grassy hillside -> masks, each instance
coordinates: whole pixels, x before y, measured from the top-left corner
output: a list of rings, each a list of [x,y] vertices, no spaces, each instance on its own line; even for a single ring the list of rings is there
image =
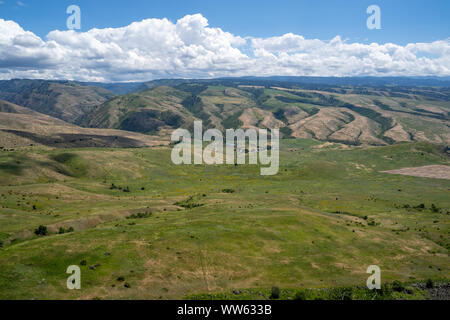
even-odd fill
[[[73,123],[82,115],[96,106],[115,96],[113,92],[99,87],[84,85],[74,82],[64,81],[26,80],[11,80],[9,81],[0,81],[0,98],[9,102],[26,107],[41,113],[45,114]]]
[[[130,94],[113,99],[99,106],[90,113],[85,114],[80,120],[80,124],[88,127],[125,129],[145,133],[158,131],[159,128],[167,124],[178,125],[188,121],[187,117],[183,113],[183,108],[181,104],[190,94],[170,87],[158,87],[136,94]]]
[[[446,149],[426,143],[407,143],[382,147],[357,147],[306,139],[287,139],[281,143],[280,173],[275,176],[259,176],[259,167],[245,165],[233,166],[174,166],[170,160],[170,149],[163,147],[140,149],[52,149],[37,147],[0,152],[0,268],[0,299],[35,298],[153,298],[209,297],[237,291],[262,299],[273,285],[284,289],[283,297],[301,288],[365,285],[367,265],[376,264],[382,268],[382,282],[403,281],[448,280],[450,237],[450,221],[449,180],[412,177],[380,172],[400,168],[436,164],[450,165]],[[74,263],[82,269],[82,291],[66,290],[66,268]],[[252,101],[244,90],[230,90],[222,110],[229,112],[236,99]],[[223,88],[207,88],[204,105],[214,105],[217,94],[223,95]],[[42,224],[50,233],[45,236],[37,236],[34,232]],[[271,97],[260,110],[270,110]]]
[[[442,144],[450,142],[449,112],[450,108],[450,95],[447,88],[384,86],[368,86],[364,87],[352,86],[317,86],[312,89],[293,84],[273,83],[267,81],[255,85],[251,82],[227,80],[193,81],[187,82],[166,80],[153,83],[151,89],[115,98],[84,114],[80,121],[83,126],[122,129],[165,136],[171,130],[178,127],[191,128],[193,120],[203,120],[204,126],[222,129],[239,127],[248,128],[279,128],[284,138],[314,138],[322,141],[337,142],[353,145],[387,145],[399,142],[421,141]]]
[[[68,123],[56,118],[37,112],[33,110],[0,100],[0,148],[9,150],[17,148],[37,146],[43,146],[55,148],[86,147],[136,147],[151,146],[163,143],[167,145],[168,141],[162,141],[159,137],[151,136],[133,132],[105,129],[90,129],[84,128]]]
[[[304,83],[302,79],[286,78],[252,79],[238,78],[233,79],[199,80],[157,80],[146,83],[116,84],[93,84],[62,81],[22,80],[0,81],[0,98],[54,117],[89,128],[118,129],[160,136],[166,139],[173,129],[181,127],[190,129],[194,120],[202,120],[205,127],[222,129],[242,127],[247,128],[278,128],[284,138],[312,138],[322,141],[337,142],[353,145],[387,145],[399,142],[420,141],[446,145],[450,140],[449,114],[450,110],[450,93],[448,87],[408,86],[408,80],[394,84],[396,79],[388,80],[364,79],[358,84],[357,79],[348,79],[341,83],[335,79],[311,79],[317,82]],[[119,96],[105,88],[121,93],[133,92]],[[413,80],[427,84],[426,79]]]
[[[267,299],[273,286],[281,288],[281,298],[309,299],[341,297],[374,299],[365,287],[367,266],[375,264],[381,267],[384,289],[377,298],[422,299],[436,293],[424,285],[427,278],[448,287],[450,236],[449,127],[450,93],[447,87],[413,87],[381,83],[358,85],[352,82],[324,84],[320,82],[307,84],[278,80],[223,79],[219,80],[160,80],[142,84],[88,86],[80,83],[19,80],[0,82],[0,106],[0,292],[0,299],[81,299],[108,298],[139,299],[188,298]],[[260,167],[247,165],[173,165],[170,159],[169,137],[172,130],[180,127],[192,130],[194,120],[202,120],[205,128],[279,128],[282,135],[279,173],[274,176],[260,176]],[[66,290],[66,267],[79,264],[82,271],[82,291]],[[101,86],[127,92],[140,88],[145,90],[116,97]]]

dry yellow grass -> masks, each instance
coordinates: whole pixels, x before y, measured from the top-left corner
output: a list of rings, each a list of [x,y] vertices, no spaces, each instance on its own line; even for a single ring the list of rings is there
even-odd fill
[[[383,171],[382,172],[394,174],[405,175],[419,177],[431,178],[442,179],[446,179],[450,180],[450,166],[442,165],[428,165],[430,166],[412,167],[399,169],[395,170]]]

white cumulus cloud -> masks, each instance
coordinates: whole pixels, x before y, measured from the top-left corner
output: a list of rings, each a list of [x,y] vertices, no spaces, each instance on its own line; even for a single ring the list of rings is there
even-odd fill
[[[338,36],[329,41],[307,39],[300,35],[289,33],[278,37],[258,38],[244,38],[216,28],[209,27],[207,19],[200,14],[186,15],[175,23],[165,19],[146,19],[121,28],[92,29],[85,32],[52,30],[44,40],[23,28],[17,22],[0,19],[0,79],[25,78],[68,79],[88,81],[118,81],[149,80],[159,78],[205,78],[225,76],[264,75],[356,76],[361,75],[384,76],[406,76],[425,75],[450,76],[450,39],[426,43],[413,43],[403,46],[390,43],[384,44],[349,43]]]

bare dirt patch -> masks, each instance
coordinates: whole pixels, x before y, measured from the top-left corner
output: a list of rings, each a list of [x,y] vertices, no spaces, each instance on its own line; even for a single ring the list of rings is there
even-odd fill
[[[394,170],[385,171],[381,171],[385,173],[405,175],[419,177],[433,178],[440,179],[446,179],[450,180],[450,166],[444,165],[427,165],[429,166],[415,167],[411,167]]]

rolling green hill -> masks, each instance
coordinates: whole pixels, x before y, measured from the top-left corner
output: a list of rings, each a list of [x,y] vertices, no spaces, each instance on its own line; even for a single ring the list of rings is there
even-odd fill
[[[272,287],[281,287],[281,298],[335,299],[350,298],[374,299],[374,293],[365,289],[367,266],[375,264],[381,267],[384,287],[377,298],[427,299],[437,292],[425,288],[424,283],[441,283],[448,298],[450,233],[449,90],[445,87],[413,87],[389,85],[335,85],[290,83],[262,80],[162,80],[119,87],[123,91],[138,87],[144,90],[119,96],[102,96],[100,89],[67,82],[21,82],[10,81],[5,94],[34,106],[30,108],[0,100],[0,287],[0,299],[268,299]],[[171,160],[170,132],[179,127],[191,129],[194,120],[202,120],[205,128],[279,128],[283,137],[280,146],[280,170],[276,176],[261,176],[258,165],[174,165]],[[82,272],[82,290],[69,291],[66,287],[68,265],[79,265]],[[35,111],[43,108],[77,124]]]
[[[167,134],[168,130],[180,127],[191,128],[193,120],[203,120],[205,126],[222,129],[239,127],[248,128],[279,128],[284,138],[314,138],[322,141],[337,142],[354,145],[386,145],[398,142],[423,141],[440,144],[447,144],[450,140],[449,114],[450,110],[450,95],[446,88],[417,87],[413,88],[379,86],[381,87],[320,87],[316,89],[305,89],[300,86],[266,82],[262,85],[246,84],[242,80],[238,82],[213,80],[209,81],[187,82],[168,80],[153,83],[154,87],[140,92],[117,97],[95,108],[80,118],[80,124],[91,127],[123,129],[145,133]]]
[[[166,147],[135,149],[84,148],[62,150],[37,148],[0,152],[0,299],[168,299],[190,297],[203,298],[244,298],[267,299],[272,286],[280,287],[285,297],[301,289],[365,285],[367,266],[375,264],[381,267],[383,284],[397,280],[407,283],[422,282],[428,279],[448,281],[450,209],[449,180],[390,174],[383,171],[407,167],[450,164],[445,150],[426,143],[410,143],[380,147],[354,147],[302,139],[282,140],[280,154],[280,173],[275,176],[260,176],[258,166],[242,165],[207,166],[203,165],[176,166],[170,162],[170,149]],[[66,270],[68,265],[80,265],[82,273],[82,290],[66,290]],[[426,299],[426,295],[415,295],[416,289],[408,289],[397,297]],[[48,234],[40,237],[34,233],[40,225],[47,227]]]
[[[123,84],[93,84],[64,81],[20,80],[0,81],[0,98],[54,117],[89,128],[118,129],[162,136],[165,140],[173,129],[181,127],[190,129],[194,120],[203,120],[204,126],[221,129],[242,127],[247,128],[279,128],[284,138],[312,138],[322,141],[339,142],[351,145],[386,145],[399,142],[424,141],[439,144],[447,144],[450,140],[449,114],[450,110],[450,93],[448,87],[394,85],[386,80],[361,79],[361,85],[356,84],[358,79],[354,78],[344,81],[337,81],[302,83],[308,79],[286,79],[282,78],[256,79],[237,78],[233,79],[200,80],[157,80],[145,83]],[[104,87],[118,92],[140,91],[118,96]]]

